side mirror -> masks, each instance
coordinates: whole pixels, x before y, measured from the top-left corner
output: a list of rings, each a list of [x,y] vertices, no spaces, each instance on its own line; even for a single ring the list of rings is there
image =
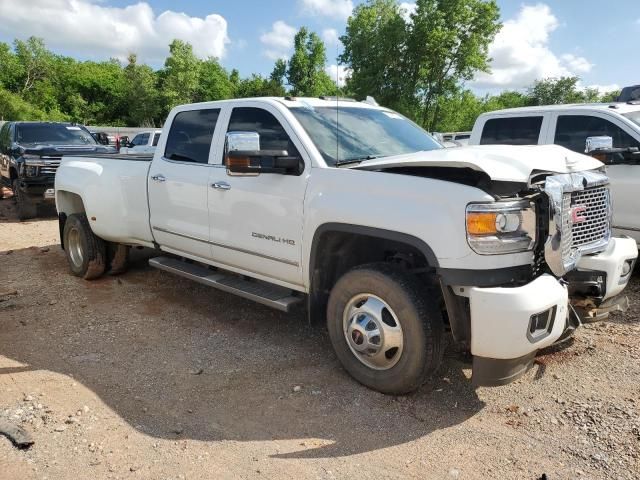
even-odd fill
[[[236,174],[258,174],[263,173],[286,174],[297,174],[300,172],[301,158],[297,156],[290,156],[286,150],[238,150],[228,152],[225,158],[225,162],[228,172]]]
[[[591,153],[602,150],[609,150],[613,149],[613,141],[612,137],[608,136],[594,136],[586,138],[585,153]]]
[[[290,156],[286,150],[260,150],[260,135],[256,132],[227,132],[225,140],[225,164],[230,174],[256,175],[262,173],[289,174],[298,174],[301,169],[301,158],[297,156]]]

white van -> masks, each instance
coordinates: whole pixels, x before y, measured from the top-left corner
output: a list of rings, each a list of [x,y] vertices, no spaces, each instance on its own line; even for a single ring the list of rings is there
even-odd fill
[[[516,108],[491,112],[480,115],[476,121],[468,145],[494,145],[498,144],[525,145],[557,144],[579,153],[585,153],[586,138],[601,136],[611,137],[615,148],[640,148],[640,102],[627,103],[559,105]],[[637,207],[640,188],[640,154],[631,156],[639,160],[609,164],[607,171],[610,180],[613,209],[613,225],[616,234],[622,234],[633,237],[640,246],[640,211]]]

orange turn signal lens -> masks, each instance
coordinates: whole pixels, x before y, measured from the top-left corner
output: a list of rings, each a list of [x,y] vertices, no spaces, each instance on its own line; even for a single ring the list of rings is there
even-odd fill
[[[497,233],[496,221],[498,213],[493,212],[468,212],[466,218],[467,233],[471,235],[488,235]]]

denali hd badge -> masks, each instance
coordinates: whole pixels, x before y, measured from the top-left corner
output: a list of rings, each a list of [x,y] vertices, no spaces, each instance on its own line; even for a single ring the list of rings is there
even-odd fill
[[[287,244],[293,246],[295,245],[295,241],[293,240],[275,236],[262,234],[260,233],[252,232],[252,237],[266,240],[270,240],[274,242]]]
[[[571,208],[571,219],[573,224],[581,223],[587,221],[587,207],[584,205],[577,205]]]

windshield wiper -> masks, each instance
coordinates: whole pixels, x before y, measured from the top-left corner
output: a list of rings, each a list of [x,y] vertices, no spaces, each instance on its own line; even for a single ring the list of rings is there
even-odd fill
[[[380,158],[380,156],[372,155],[367,155],[367,156],[352,158],[348,159],[338,160],[335,162],[335,166],[338,167],[346,165],[348,165],[360,163],[366,160],[371,160],[375,159]]]

